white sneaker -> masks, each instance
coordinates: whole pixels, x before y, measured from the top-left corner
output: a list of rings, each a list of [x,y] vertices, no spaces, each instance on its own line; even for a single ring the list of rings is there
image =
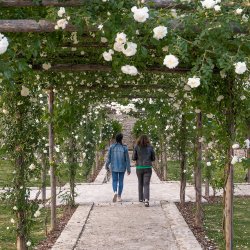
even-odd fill
[[[117,201],[118,202],[122,202],[122,200],[120,196],[118,196]]]
[[[117,193],[115,191],[113,198],[113,202],[116,202],[117,200]]]

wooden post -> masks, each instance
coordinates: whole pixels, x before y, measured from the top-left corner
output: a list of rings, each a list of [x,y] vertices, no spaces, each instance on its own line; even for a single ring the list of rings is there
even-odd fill
[[[180,168],[181,174],[180,172],[181,181],[180,179],[181,184],[180,191],[180,202],[181,206],[184,206],[185,202],[185,198],[186,180],[186,159],[187,161],[186,152],[187,135],[186,124],[186,117],[183,113],[181,121],[181,130],[180,149]]]
[[[48,106],[50,118],[49,125],[49,153],[50,173],[51,193],[51,230],[54,230],[56,227],[56,179],[55,172],[56,168],[54,160],[54,136],[53,117],[53,111],[54,99],[54,95],[53,88],[50,88],[48,94]]]
[[[226,170],[226,177],[227,175],[225,190],[225,212],[224,210],[225,216],[225,234],[226,246],[226,250],[232,250],[233,248],[233,192],[234,194],[233,185],[233,175],[234,169],[233,165],[229,162],[228,162]],[[228,154],[229,159],[231,159],[231,155],[233,155],[233,151],[234,150],[230,149]]]
[[[202,135],[201,131],[202,127],[202,114],[201,112],[197,114],[197,128],[198,132],[196,140],[196,152],[195,171],[195,182],[196,200],[196,204],[195,223],[196,227],[202,227],[202,207],[201,203],[202,195],[202,177],[201,173],[202,163],[202,142],[200,142],[200,136]]]
[[[22,203],[27,202],[25,196],[26,196],[25,177],[25,170],[23,153],[21,147],[17,146],[15,150],[19,153],[18,154],[16,161],[16,166],[18,178],[16,187],[19,193],[18,198],[18,203]],[[25,207],[22,207],[18,210],[17,215],[18,219],[17,230],[17,250],[25,250],[27,249],[26,242],[27,241],[26,236],[26,227],[27,221]],[[21,116],[20,119],[22,119]]]
[[[233,195],[234,191],[233,186],[233,179],[234,167],[231,163],[232,157],[234,154],[232,146],[235,141],[236,118],[235,103],[235,96],[234,81],[233,77],[227,79],[228,92],[226,97],[228,102],[228,106],[226,110],[226,116],[227,128],[226,126],[228,137],[227,163],[225,167],[225,182],[223,198],[224,198],[224,212],[223,225],[224,233],[226,244],[226,250],[233,250]]]

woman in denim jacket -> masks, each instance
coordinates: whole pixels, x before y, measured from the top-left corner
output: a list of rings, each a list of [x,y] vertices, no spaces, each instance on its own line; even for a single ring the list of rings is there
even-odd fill
[[[127,146],[122,144],[123,135],[120,133],[116,135],[116,143],[112,144],[109,149],[107,158],[105,166],[107,171],[111,170],[112,174],[112,183],[114,194],[113,198],[113,202],[117,202],[115,201],[121,202],[121,195],[123,190],[123,186],[124,176],[127,169],[128,176],[131,172],[130,165],[130,161],[128,152],[128,148]]]
[[[152,162],[155,161],[155,153],[153,148],[150,144],[150,143],[149,139],[147,135],[141,135],[138,140],[133,152],[132,160],[137,162],[136,163],[136,171],[138,179],[138,181],[139,201],[142,202],[144,201],[146,207],[150,206],[149,205],[150,187],[150,181],[152,173]]]

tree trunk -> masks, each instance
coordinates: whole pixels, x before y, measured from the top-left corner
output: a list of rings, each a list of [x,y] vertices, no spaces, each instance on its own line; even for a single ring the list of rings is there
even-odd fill
[[[54,94],[53,89],[54,88],[51,88],[50,90],[49,88],[48,99],[48,106],[50,118],[49,125],[49,153],[50,173],[51,193],[51,230],[54,230],[56,227],[56,204],[57,206],[56,197],[56,178],[55,174],[56,168],[54,160],[54,135],[53,116]]]
[[[228,137],[227,163],[225,167],[225,182],[223,198],[224,198],[224,216],[223,220],[224,226],[223,224],[224,233],[226,244],[226,250],[233,250],[233,191],[234,193],[233,186],[233,176],[234,168],[231,162],[232,157],[234,154],[232,146],[235,141],[236,117],[235,97],[234,95],[235,91],[234,86],[234,79],[230,78],[227,83],[228,85],[228,91],[227,96],[228,106],[226,112],[227,131]]]
[[[167,158],[166,145],[164,148],[164,153],[163,157],[164,161],[164,169],[163,173],[164,177],[164,181],[167,181],[168,177],[168,163]]]
[[[198,135],[196,141],[196,152],[195,171],[195,180],[196,200],[196,204],[195,223],[196,227],[202,227],[202,207],[201,203],[202,195],[202,177],[201,173],[202,163],[202,142],[199,141],[200,136],[201,138],[202,132],[201,134],[202,124],[202,113],[198,113],[197,116],[197,125]]]
[[[75,206],[75,188],[76,170],[76,162],[77,160],[75,156],[76,146],[76,142],[74,137],[73,136],[70,138],[69,145],[69,151],[70,149],[69,156],[69,167],[70,177],[69,175],[70,183],[70,206]]]
[[[42,184],[42,201],[45,206],[46,200],[46,178],[47,174],[46,159],[44,153],[42,153],[41,158],[42,170],[41,174]]]
[[[25,174],[25,170],[23,152],[19,150],[18,154],[19,153],[16,160],[16,166],[18,178],[16,187],[19,194],[18,195],[18,199],[17,204],[23,204],[27,202],[26,199]],[[26,235],[27,234],[26,229],[27,221],[25,207],[23,206],[21,207],[20,207],[17,213],[18,222],[17,227],[17,250],[25,250],[27,249],[26,242],[27,242]]]
[[[181,172],[180,175],[181,179],[180,196],[180,200],[181,206],[184,206],[185,202],[185,198],[186,180],[186,159],[187,161],[186,152],[187,135],[186,124],[186,116],[184,115],[182,115],[181,126],[181,131],[180,150],[180,168]]]

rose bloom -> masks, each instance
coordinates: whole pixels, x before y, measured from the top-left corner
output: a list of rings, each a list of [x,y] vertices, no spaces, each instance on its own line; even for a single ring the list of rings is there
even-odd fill
[[[6,52],[9,45],[8,39],[2,34],[0,32],[0,55],[5,53]]]
[[[163,26],[159,26],[153,29],[154,34],[153,37],[158,40],[162,39],[163,38],[167,35],[168,31],[167,32],[167,27]]]
[[[127,40],[126,39],[126,34],[122,32],[123,33],[117,33],[115,40],[117,43],[121,44],[125,44]]]
[[[136,44],[132,42],[129,42],[125,45],[127,45],[126,50],[124,46],[122,51],[126,56],[130,57],[128,56],[132,56],[136,54],[137,50],[137,44]]]
[[[137,22],[141,22],[142,23],[146,21],[149,16],[148,11],[149,11],[147,7],[139,8],[138,8],[135,6],[131,8],[131,10],[134,14],[134,16],[133,14],[134,18]]]
[[[138,71],[136,67],[128,65],[124,65],[126,66],[122,66],[121,69],[124,74],[128,74],[129,75],[134,76],[138,74]]]
[[[172,69],[176,67],[179,63],[179,61],[177,57],[173,55],[168,55],[166,56],[165,56],[163,64],[167,66],[168,68]]]
[[[202,7],[207,9],[211,9],[215,7],[213,6],[215,6],[217,2],[214,0],[203,0],[205,1],[201,1]]]
[[[235,68],[235,72],[238,74],[242,74],[246,72],[244,71],[247,71],[247,67],[245,62],[238,62],[234,64]]]
[[[191,88],[195,88],[199,86],[200,84],[200,78],[194,77],[192,78],[188,78],[188,82],[187,83]]]

